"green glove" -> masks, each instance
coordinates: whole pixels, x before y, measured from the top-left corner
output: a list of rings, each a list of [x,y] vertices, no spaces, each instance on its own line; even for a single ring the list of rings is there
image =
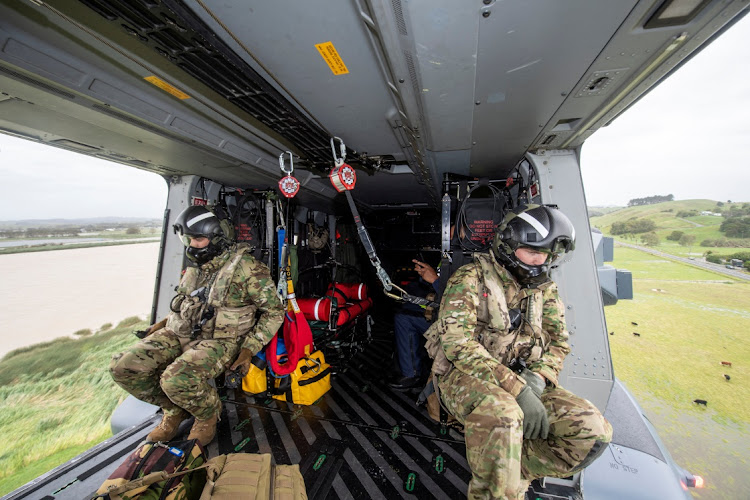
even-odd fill
[[[543,405],[540,399],[529,385],[526,385],[516,398],[517,402],[524,414],[523,421],[523,435],[525,439],[547,439],[549,430],[549,424],[546,410]]]
[[[532,372],[526,368],[524,368],[520,375],[526,382],[527,385],[530,386],[535,395],[540,398],[544,389],[546,384],[542,377]]]

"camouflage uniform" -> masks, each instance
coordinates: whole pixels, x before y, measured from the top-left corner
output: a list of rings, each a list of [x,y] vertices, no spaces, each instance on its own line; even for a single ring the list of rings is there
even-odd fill
[[[444,353],[444,365],[448,367],[442,374],[437,370],[441,400],[448,411],[464,425],[467,456],[473,474],[468,493],[468,498],[523,498],[529,481],[544,476],[564,477],[572,474],[586,457],[611,439],[612,427],[593,405],[558,386],[558,377],[564,358],[569,352],[562,305],[555,284],[549,281],[535,288],[522,288],[509,272],[499,265],[491,253],[475,256],[475,262],[462,267],[451,278],[442,299],[437,325],[442,353],[436,359],[436,365]],[[508,367],[514,358],[525,359],[530,370],[543,376],[549,381],[540,399],[547,411],[550,428],[548,439],[523,440],[523,413],[515,400],[526,382]],[[513,308],[522,309],[526,319],[521,328],[511,331],[508,311]],[[487,300],[480,300],[480,293],[485,294]]]
[[[139,399],[160,406],[167,413],[186,410],[200,420],[206,420],[220,413],[221,405],[216,389],[209,384],[210,380],[226,370],[236,358],[242,347],[256,354],[269,342],[282,323],[284,313],[268,268],[247,253],[248,247],[241,244],[234,246],[200,267],[187,267],[178,288],[178,300],[174,301],[165,327],[150,335],[125,352],[113,356],[110,371],[116,383]],[[198,325],[208,305],[215,308],[213,316],[205,322],[196,336],[192,335],[193,326]],[[189,295],[204,286],[210,289],[205,302]],[[256,312],[261,315],[256,324]]]

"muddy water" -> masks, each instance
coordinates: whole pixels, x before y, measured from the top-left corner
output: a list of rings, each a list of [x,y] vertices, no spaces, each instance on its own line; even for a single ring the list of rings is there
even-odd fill
[[[147,320],[151,308],[159,246],[158,242],[138,244],[5,255],[0,256],[0,357],[10,350],[67,335],[84,328],[96,330],[106,323],[116,324],[128,316],[138,316]]]

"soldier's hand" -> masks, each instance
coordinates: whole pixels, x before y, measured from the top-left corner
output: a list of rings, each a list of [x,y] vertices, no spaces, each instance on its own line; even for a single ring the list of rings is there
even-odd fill
[[[250,366],[253,355],[252,351],[248,349],[242,348],[238,357],[236,361],[231,365],[230,370],[234,371],[239,368],[241,376],[244,377],[249,371]]]
[[[435,282],[438,278],[437,273],[433,267],[426,263],[420,261],[416,259],[411,260],[415,265],[415,270],[424,281],[431,284]]]
[[[531,387],[527,385],[524,387],[516,398],[516,400],[524,414],[523,419],[523,435],[525,439],[547,439],[549,430],[549,423],[546,410],[538,396],[536,395]]]
[[[526,368],[524,368],[520,375],[526,382],[527,385],[531,387],[532,390],[537,397],[541,398],[542,393],[546,385],[545,381],[542,376],[529,370]]]

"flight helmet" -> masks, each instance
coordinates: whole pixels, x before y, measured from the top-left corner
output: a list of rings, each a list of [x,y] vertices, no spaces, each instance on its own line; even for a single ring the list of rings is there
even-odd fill
[[[521,284],[531,286],[539,284],[547,280],[549,271],[555,261],[565,253],[574,249],[575,231],[571,221],[555,206],[530,204],[518,206],[506,215],[497,230],[492,245],[492,251],[498,260]],[[525,247],[548,254],[547,260],[543,264],[534,266],[524,263],[516,255],[514,251],[520,247]]]
[[[227,220],[221,220],[210,210],[204,206],[190,206],[179,214],[173,227],[175,233],[179,235],[186,248],[186,257],[200,266],[222,253],[232,243],[233,233],[231,225]],[[210,240],[208,245],[203,248],[190,247],[191,239],[196,237],[205,237]]]

